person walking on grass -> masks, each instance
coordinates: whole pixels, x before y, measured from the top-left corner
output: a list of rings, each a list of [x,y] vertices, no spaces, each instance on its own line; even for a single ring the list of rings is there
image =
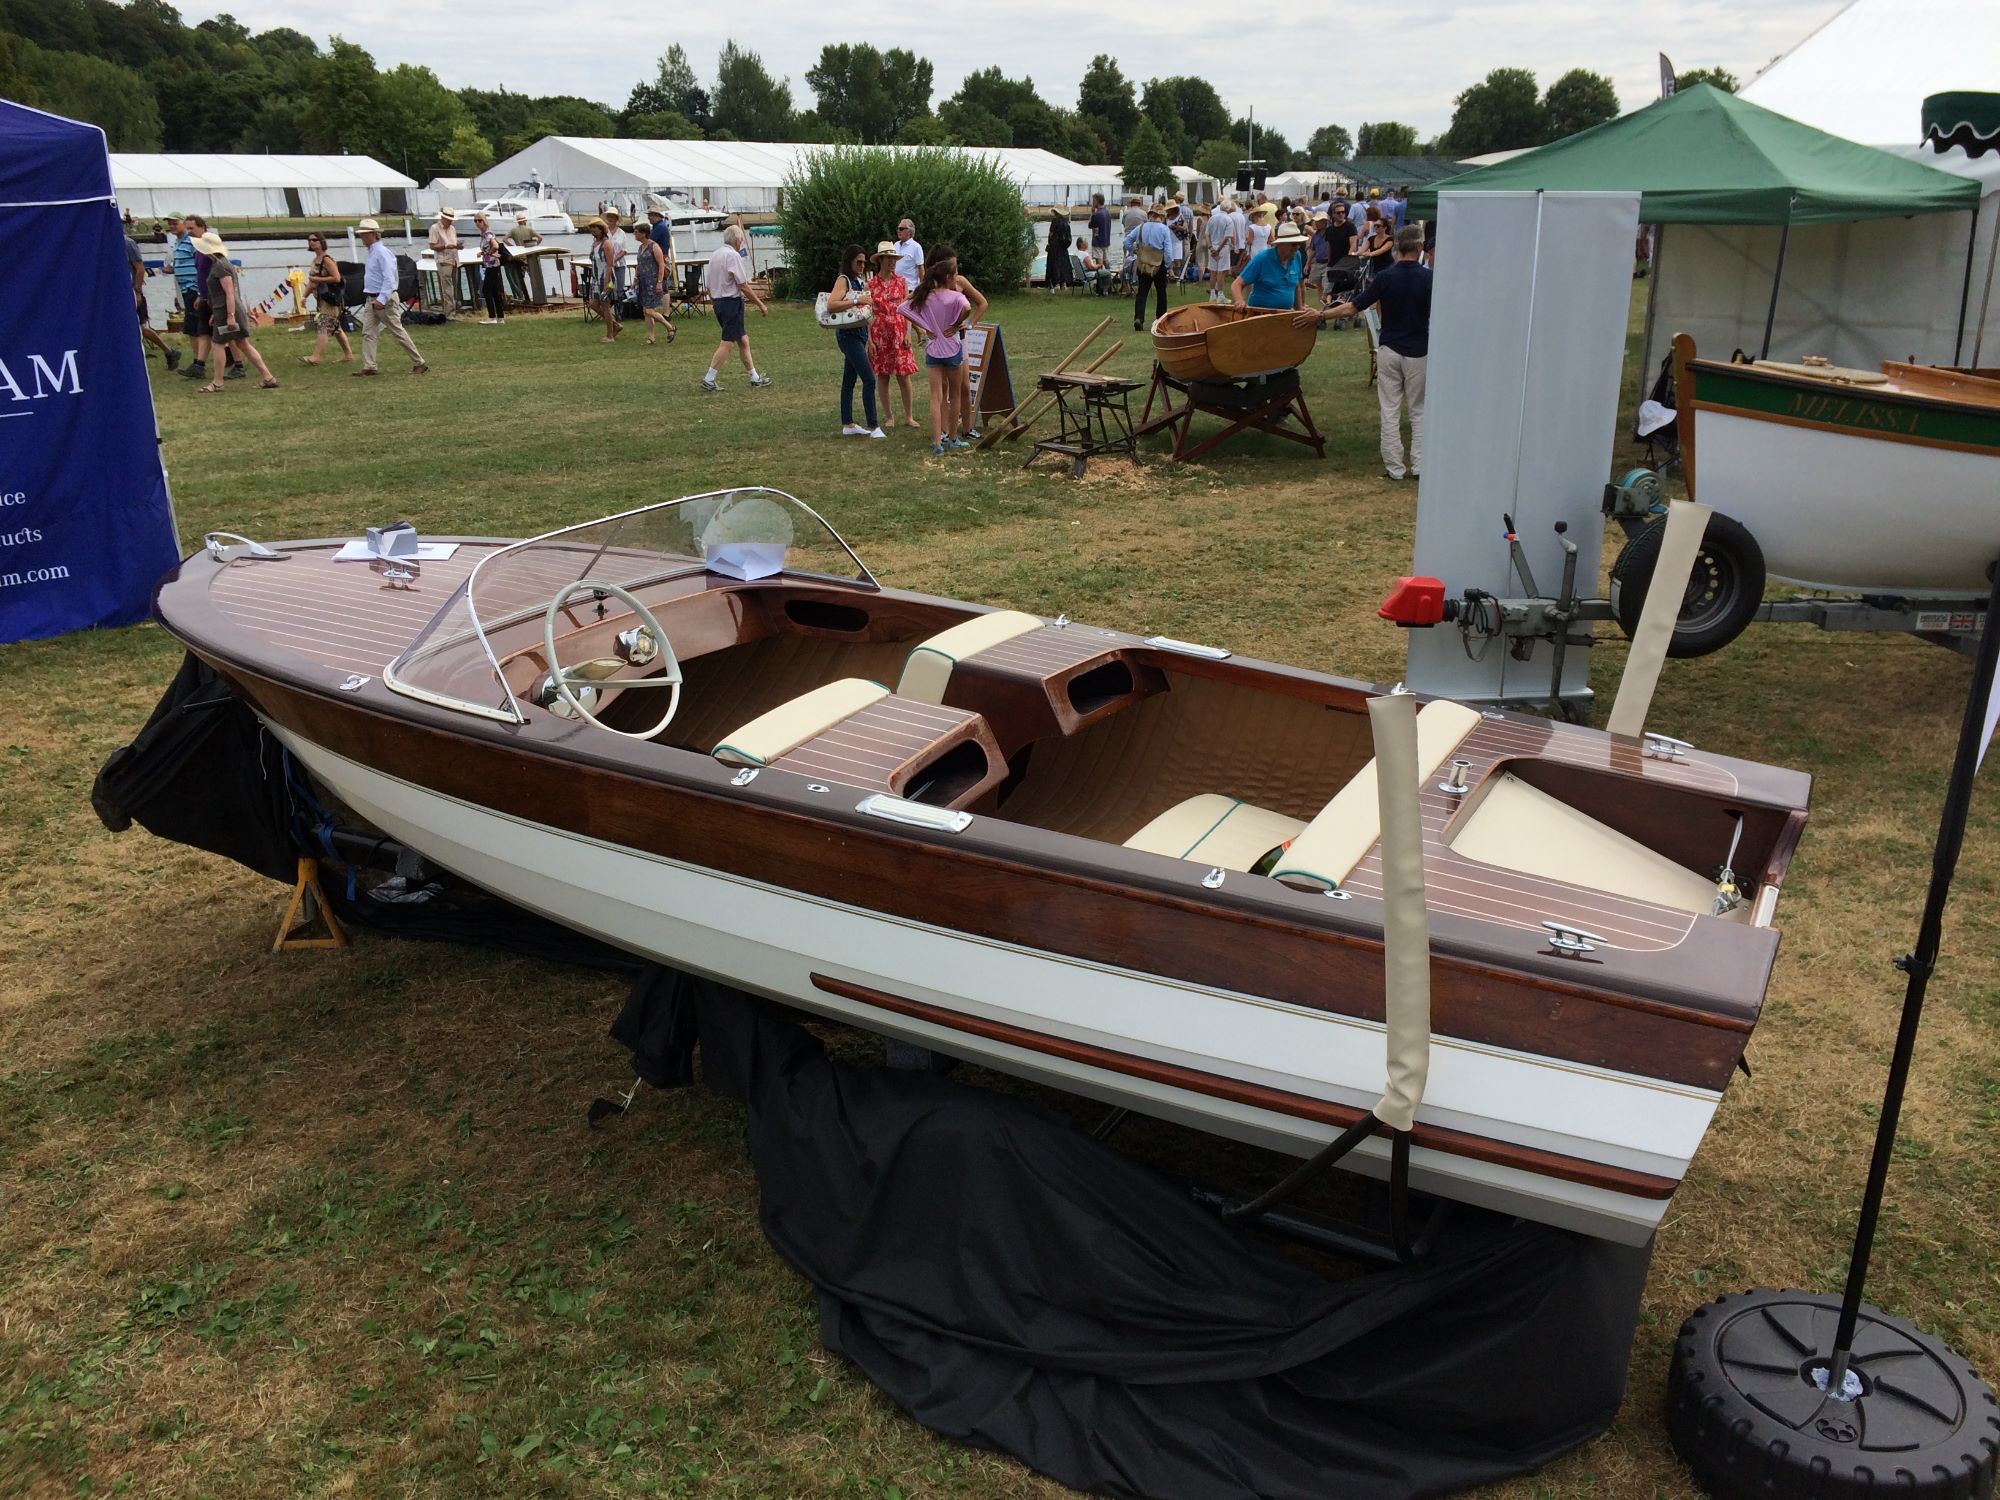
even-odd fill
[[[957,377],[964,360],[962,333],[972,311],[969,299],[957,289],[958,278],[956,254],[947,246],[936,246],[917,288],[899,310],[901,317],[925,336],[925,353],[931,410],[932,452],[938,456],[970,445],[955,435],[962,424],[956,408],[961,386]]]
[[[149,310],[145,296],[145,281],[148,273],[136,239],[128,232],[124,238],[142,341],[146,344],[159,349],[170,373],[177,368],[181,355],[180,351],[168,345],[160,334],[151,327]]]
[[[411,359],[413,376],[425,373],[430,369],[403,325],[398,270],[394,256],[382,240],[379,226],[373,218],[365,218],[356,225],[356,233],[366,247],[364,279],[364,300],[361,313],[362,337],[362,367],[351,374],[356,378],[377,376],[376,355],[378,336],[385,328]]]
[[[171,245],[171,266],[183,313],[182,331],[189,344],[190,362],[183,374],[192,378],[206,378],[205,362],[210,344],[194,240],[200,231],[187,215],[172,217],[169,222],[174,235]]]
[[[894,424],[890,401],[890,382],[893,377],[900,391],[904,426],[915,428],[920,425],[913,415],[911,377],[917,370],[908,327],[897,311],[910,293],[898,270],[898,249],[893,241],[880,241],[872,258],[873,269],[867,287],[874,313],[868,328],[869,359],[876,378],[878,413],[890,424]]]
[[[1173,237],[1165,222],[1165,209],[1156,203],[1147,213],[1146,220],[1126,234],[1124,246],[1127,264],[1133,269],[1135,289],[1133,304],[1133,326],[1136,331],[1143,329],[1148,289],[1153,291],[1156,320],[1166,313],[1169,269],[1173,253]]]
[[[841,269],[828,293],[827,311],[834,314],[865,310],[869,318],[835,328],[836,344],[843,358],[840,404],[843,437],[886,438],[878,419],[876,384],[868,356],[869,324],[875,311],[865,275],[867,260],[861,244],[849,244],[842,253]],[[854,421],[854,394],[857,383],[861,389],[866,425]]]
[[[732,224],[725,230],[723,242],[707,260],[703,283],[720,328],[720,340],[700,384],[704,394],[720,391],[716,375],[734,347],[749,375],[749,384],[754,388],[768,387],[772,381],[756,369],[745,327],[745,298],[756,303],[761,316],[768,316],[768,307],[750,284],[742,249],[748,237],[739,225]]]
[[[493,230],[486,214],[478,212],[473,219],[479,239],[480,288],[486,316],[482,321],[482,326],[495,326],[505,323],[505,290],[502,268],[501,239]]]
[[[609,344],[614,342],[623,329],[616,316],[617,294],[613,255],[607,226],[601,218],[590,222],[588,232],[592,241],[589,252],[590,290],[586,305],[591,315],[603,321],[605,332],[600,342]]]
[[[1315,319],[1322,327],[1328,318],[1352,317],[1375,302],[1382,307],[1376,383],[1380,410],[1380,446],[1385,476],[1392,480],[1420,477],[1426,358],[1432,299],[1432,271],[1418,263],[1424,248],[1424,230],[1413,223],[1398,230],[1394,243],[1396,262],[1376,275],[1355,297],[1321,309],[1294,313],[1293,324],[1303,327]],[[1407,404],[1411,434],[1406,465],[1400,429],[1401,409]]]
[[[249,307],[242,294],[239,277],[220,238],[209,232],[197,244],[197,248],[209,257],[209,277],[207,292],[212,321],[212,336],[215,342],[230,347],[259,371],[262,389],[277,389],[278,383],[251,338]],[[196,388],[198,393],[221,393],[225,388],[223,380],[218,378]]]
[[[656,323],[664,328],[669,345],[676,339],[677,330],[669,318],[665,306],[670,273],[670,262],[651,225],[643,222],[634,226],[635,246],[634,250],[636,293],[647,329],[644,345],[652,346],[657,342],[654,330]]]
[[[353,352],[343,327],[344,275],[329,252],[325,236],[316,232],[307,236],[307,245],[312,257],[307,273],[310,287],[315,296],[318,332],[313,354],[301,358],[302,365],[317,366],[321,364],[329,338],[337,340],[342,354],[341,363],[352,362]]]

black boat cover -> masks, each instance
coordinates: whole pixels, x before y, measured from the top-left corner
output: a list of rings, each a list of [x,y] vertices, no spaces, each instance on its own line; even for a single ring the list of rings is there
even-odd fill
[[[108,756],[92,788],[92,806],[107,829],[121,833],[136,822],[157,836],[227,857],[259,873],[291,884],[302,856],[318,859],[328,901],[342,921],[396,936],[465,943],[561,962],[630,973],[642,967],[634,957],[433,870],[417,884],[380,880],[399,852],[392,843],[333,805],[220,675],[191,653],[135,740]]]
[[[1334,1282],[1280,1255],[1264,1236],[1225,1225],[1176,1181],[1133,1161],[1035,1104],[924,1073],[843,1064],[773,1005],[700,978],[679,977],[638,991],[613,1033],[642,1047],[648,1037],[682,1057],[640,1056],[642,1076],[686,1076],[685,1052],[698,1033],[707,1085],[744,1101],[766,1236],[780,1255],[819,1289],[822,1339],[925,1426],[962,1442],[1002,1452],[1078,1490],[1169,1500],[1250,1497],[1370,1500],[1436,1495],[1530,1471],[1605,1429],[1619,1404],[1648,1252],[1482,1215],[1419,1263]]]

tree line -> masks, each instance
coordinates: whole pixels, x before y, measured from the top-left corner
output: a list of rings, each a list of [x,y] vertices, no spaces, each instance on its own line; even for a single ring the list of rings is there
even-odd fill
[[[1167,187],[1177,163],[1229,180],[1244,157],[1251,121],[1231,110],[1208,80],[1190,75],[1131,81],[1108,53],[1091,59],[1072,106],[1043,97],[1031,77],[1012,78],[996,65],[965,76],[956,92],[934,103],[933,64],[905,49],[830,43],[803,77],[812,101],[801,108],[787,79],[772,75],[756,52],[728,41],[704,78],[679,44],[670,46],[619,107],[575,96],[446,87],[429,68],[405,64],[381,70],[365,47],[335,35],[325,47],[289,26],[253,33],[226,13],[190,26],[166,0],[0,0],[0,96],[90,121],[105,128],[113,150],[207,152],[349,152],[370,155],[422,182],[436,175],[475,176],[545,135],[1044,148],[1079,162],[1121,164],[1123,179],[1135,187]],[[1614,118],[1620,105],[1609,79],[1577,67],[1541,90],[1527,69],[1501,67],[1457,96],[1449,128],[1426,142],[1412,125],[1394,120],[1321,126],[1296,150],[1281,132],[1256,127],[1255,156],[1272,174],[1349,156],[1462,156],[1542,144]],[[1682,74],[1733,89],[1736,80],[1717,69]]]

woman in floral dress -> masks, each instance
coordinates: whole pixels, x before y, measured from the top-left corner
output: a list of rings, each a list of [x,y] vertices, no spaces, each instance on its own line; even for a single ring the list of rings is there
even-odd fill
[[[913,413],[911,377],[917,370],[907,322],[896,313],[909,292],[896,268],[896,247],[887,241],[878,243],[867,288],[875,315],[869,326],[869,360],[877,382],[877,405],[883,418],[890,419],[890,378],[894,376],[900,391],[905,427],[919,427]]]

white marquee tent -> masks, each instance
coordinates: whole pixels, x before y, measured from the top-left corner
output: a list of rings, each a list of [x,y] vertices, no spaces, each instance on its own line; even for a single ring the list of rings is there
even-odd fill
[[[1923,99],[1933,94],[2000,84],[2000,4],[1993,0],[1933,0],[1919,8],[1893,0],[1855,0],[1744,87],[1742,97],[1826,131],[1980,181],[1983,193],[1976,216],[1953,213],[1791,229],[1770,348],[1775,359],[1824,354],[1838,364],[1868,368],[1887,358],[1939,364],[1994,363],[2000,348],[2000,282],[1993,281],[2000,242],[2000,155],[1922,147]],[[1648,322],[1646,383],[1675,332],[1689,332],[1703,353],[1726,358],[1735,348],[1758,352],[1781,242],[1781,231],[1771,227],[1671,225],[1662,234]]]
[[[162,154],[112,153],[109,160],[119,206],[141,219],[191,211],[209,217],[354,217],[404,210],[405,194],[416,187],[415,181],[369,157],[340,155]]]
[[[778,208],[781,185],[801,155],[826,147],[799,143],[616,139],[548,136],[500,162],[476,180],[475,193],[489,197],[516,183],[539,179],[574,213],[590,213],[600,201],[639,201],[644,193],[677,190],[722,209],[752,213]],[[1041,204],[1086,202],[1093,192],[1115,193],[1119,185],[1089,168],[1044,150],[1017,148],[955,148],[970,154],[994,157],[1020,187],[1024,203]]]
[[[1175,190],[1182,192],[1190,204],[1213,204],[1218,200],[1220,189],[1217,179],[1201,173],[1190,165],[1175,165],[1171,168],[1175,182]],[[1140,195],[1128,192],[1120,176],[1121,168],[1115,164],[1093,164],[1085,167],[1086,172],[1108,179],[1116,186],[1116,194],[1104,188],[1093,188],[1092,191],[1106,191],[1107,198]]]
[[[1917,140],[1922,100],[1928,95],[1955,90],[1990,90],[2000,85],[2000,5],[1991,0],[1929,0],[1914,6],[1903,0],[1854,0],[1741,88],[1742,98],[1828,132],[1865,144],[1887,147]]]

